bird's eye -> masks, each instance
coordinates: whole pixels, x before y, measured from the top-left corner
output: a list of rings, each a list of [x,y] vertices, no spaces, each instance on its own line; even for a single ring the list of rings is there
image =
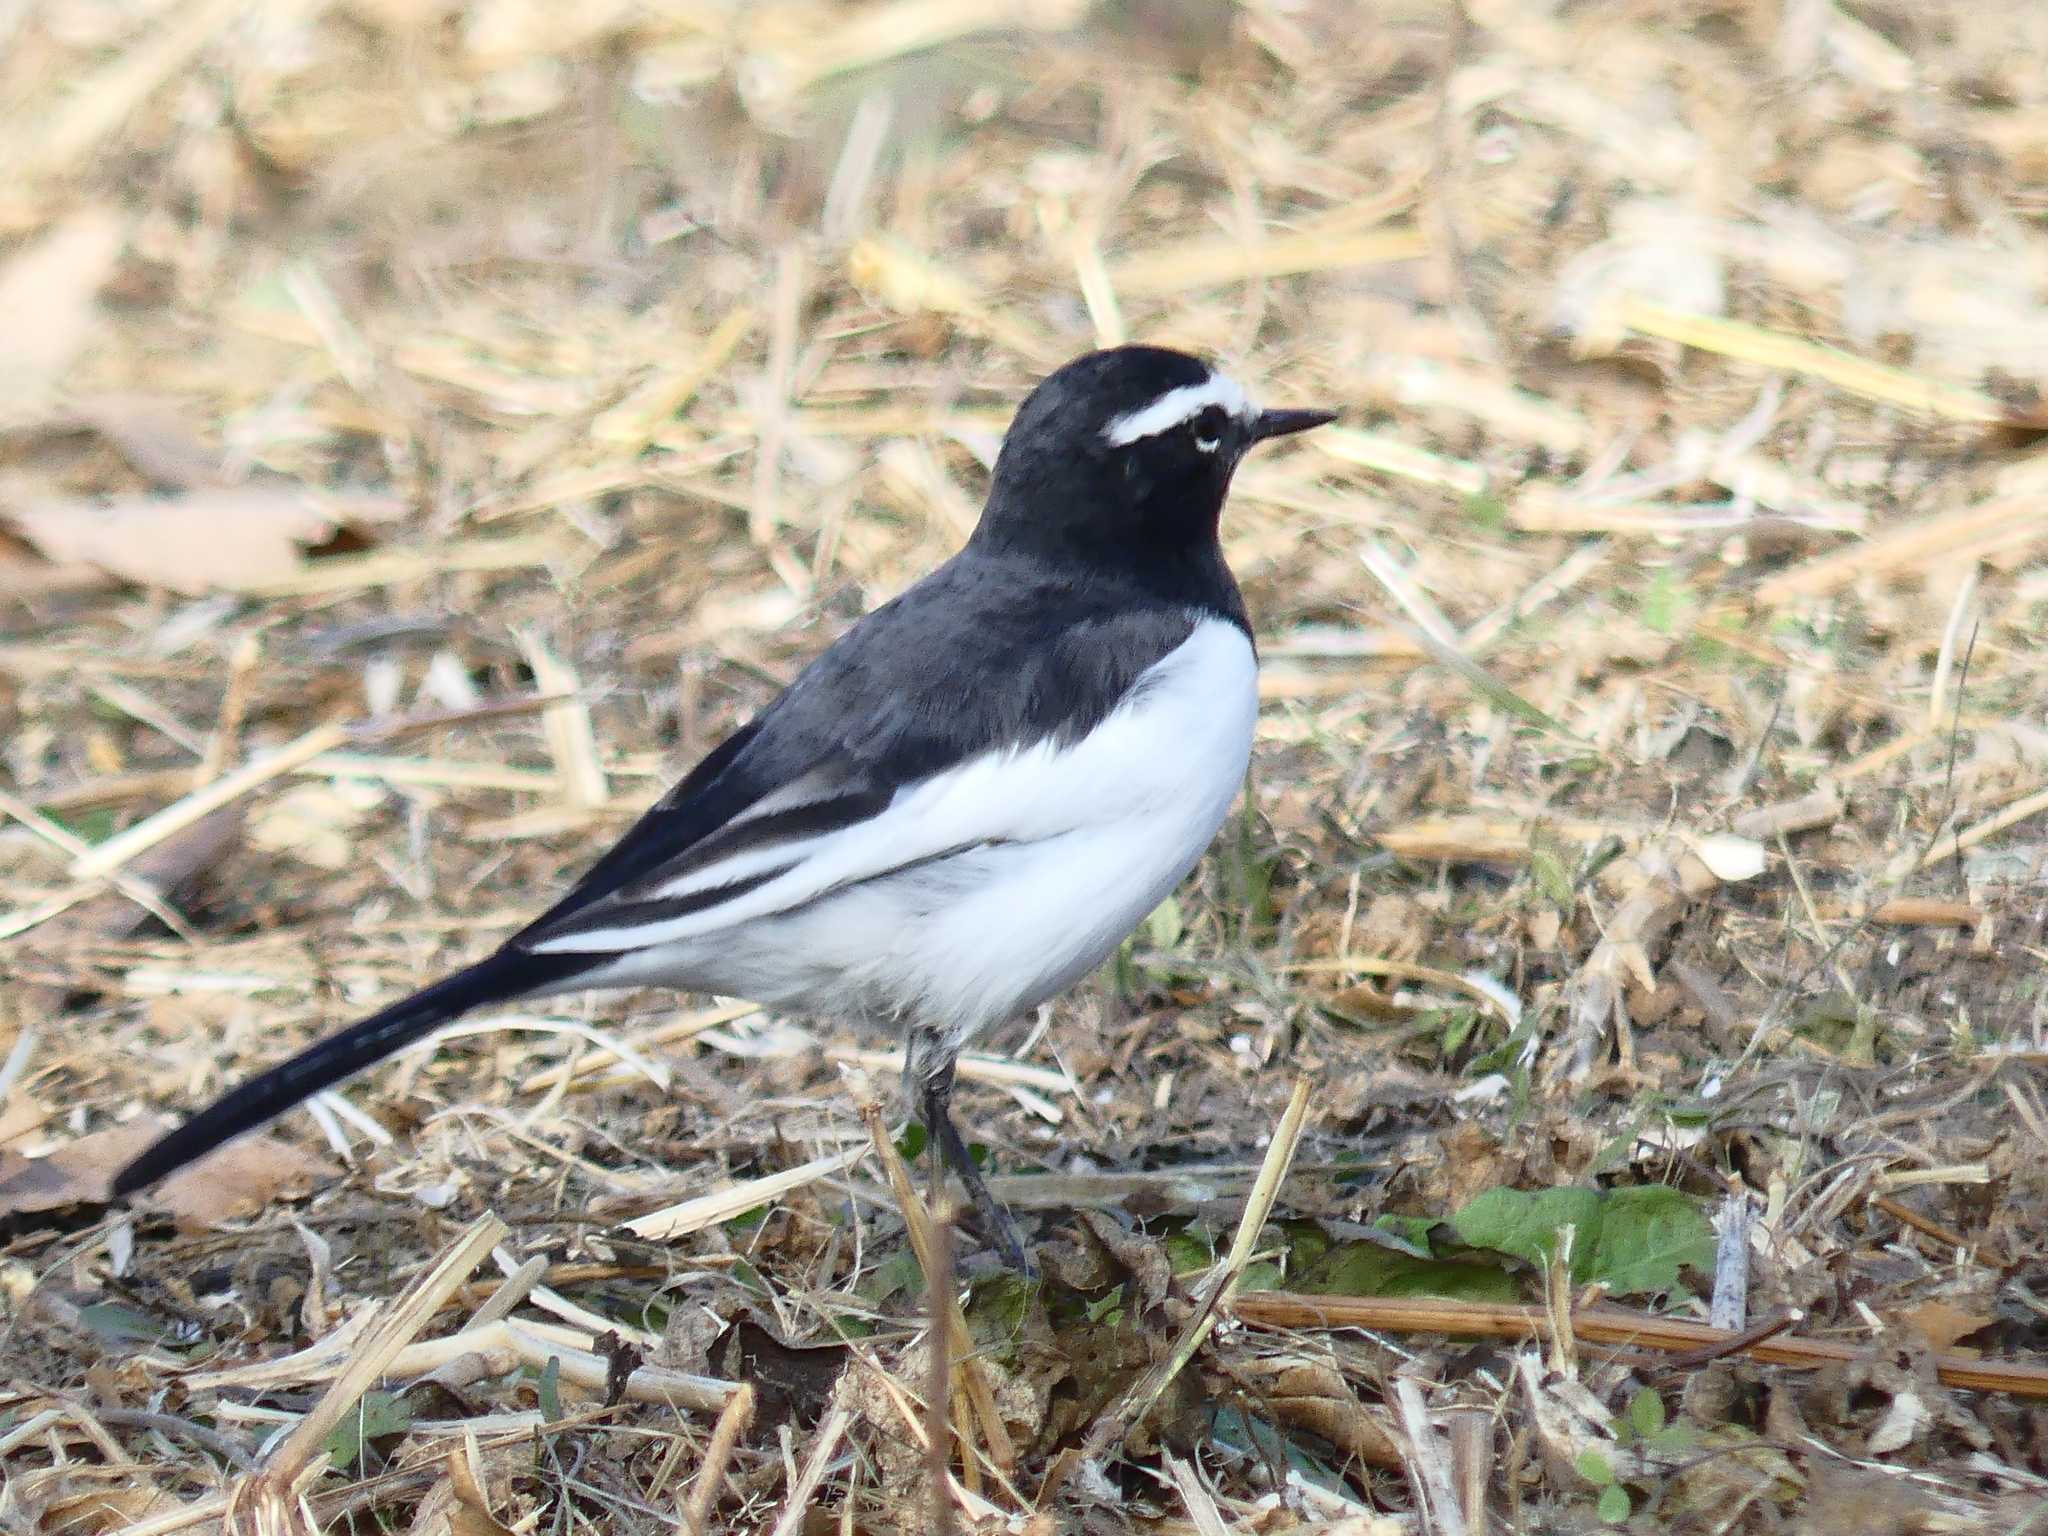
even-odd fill
[[[1214,452],[1218,448],[1228,424],[1228,414],[1221,406],[1212,405],[1205,408],[1192,422],[1196,447],[1204,452]]]

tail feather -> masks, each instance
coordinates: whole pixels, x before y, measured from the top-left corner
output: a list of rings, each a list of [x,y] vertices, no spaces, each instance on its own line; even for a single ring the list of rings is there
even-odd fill
[[[237,1087],[150,1146],[115,1175],[111,1190],[116,1199],[152,1184],[235,1137],[262,1124],[314,1094],[479,1006],[554,989],[604,958],[582,955],[538,956],[502,950],[309,1047],[291,1059]]]

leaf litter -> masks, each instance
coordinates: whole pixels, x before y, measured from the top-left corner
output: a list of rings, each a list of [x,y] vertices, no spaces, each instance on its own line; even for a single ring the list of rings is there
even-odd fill
[[[687,6],[54,4],[20,22],[0,63],[12,181],[0,195],[0,305],[16,349],[0,391],[0,933],[0,1329],[0,1509],[11,1529],[810,1529],[1230,1530],[2031,1531],[2048,1501],[2048,928],[2041,345],[2048,280],[2048,34],[2025,8],[1203,4],[1030,10],[981,0]],[[900,1070],[880,1041],[719,1001],[634,995],[466,1022],[122,1212],[102,1207],[105,1177],[157,1122],[504,935],[845,622],[927,570],[962,538],[1009,406],[1045,366],[1123,335],[1215,351],[1272,399],[1344,406],[1342,432],[1245,468],[1225,532],[1268,658],[1252,792],[1202,871],[1098,979],[968,1063],[962,1090],[1003,1192],[1040,1238],[1044,1285],[1026,1289],[924,1218],[858,1114]]]

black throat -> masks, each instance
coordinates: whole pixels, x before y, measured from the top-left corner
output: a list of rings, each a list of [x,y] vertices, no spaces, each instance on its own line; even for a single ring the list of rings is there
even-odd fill
[[[1091,501],[1084,488],[1046,483],[1045,477],[1035,477],[1027,490],[998,482],[967,548],[1056,570],[1078,585],[1115,586],[1159,602],[1225,617],[1250,635],[1250,624],[1239,588],[1226,562],[1216,531],[1222,497],[1215,497],[1215,509],[1189,517],[1186,511],[1134,516],[1128,511],[1091,517]]]
[[[992,554],[1026,557],[1064,571],[1077,581],[1098,581],[1135,590],[1157,600],[1223,616],[1250,633],[1243,601],[1220,547],[1219,527],[1231,466],[1226,461],[1204,465],[1199,474],[1176,473],[1142,453],[1107,453],[1088,445],[1017,442],[1014,432],[997,465],[986,508],[968,544]]]

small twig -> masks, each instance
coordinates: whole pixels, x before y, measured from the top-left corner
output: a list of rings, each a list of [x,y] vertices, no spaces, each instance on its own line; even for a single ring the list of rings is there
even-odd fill
[[[1393,1394],[1407,1444],[1406,1460],[1410,1484],[1424,1511],[1423,1529],[1438,1532],[1443,1536],[1466,1536],[1467,1531],[1452,1471],[1443,1447],[1437,1443],[1434,1426],[1415,1377],[1403,1374],[1394,1379]]]
[[[1553,1327],[1547,1310],[1538,1307],[1450,1301],[1319,1296],[1263,1291],[1235,1298],[1228,1310],[1241,1321],[1283,1328],[1364,1328],[1383,1332],[1547,1340]],[[1728,1343],[1730,1334],[1699,1323],[1635,1313],[1608,1304],[1573,1310],[1570,1322],[1578,1341],[1681,1354]],[[1941,1354],[1933,1362],[1942,1384],[1966,1390],[2002,1392],[2023,1398],[2048,1400],[2048,1367]],[[1740,1346],[1740,1352],[1760,1362],[1808,1368],[1856,1360],[1868,1354],[1864,1347],[1833,1341],[1774,1336]]]
[[[936,1317],[941,1314],[951,1337],[948,1350],[957,1359],[961,1383],[993,1465],[1006,1477],[1016,1464],[1016,1451],[998,1411],[986,1377],[974,1355],[974,1343],[959,1309],[956,1293],[930,1293]],[[910,1176],[882,1120],[879,1103],[869,1098],[859,1108],[891,1191],[903,1215],[912,1249],[928,1282],[936,1269],[933,1224],[922,1202],[916,1196]]]
[[[255,1461],[249,1448],[211,1428],[171,1414],[115,1407],[95,1408],[95,1415],[102,1423],[119,1427],[151,1430],[173,1438],[180,1438],[217,1455],[237,1469],[246,1472],[254,1470]]]
[[[349,739],[346,729],[337,723],[319,725],[290,743],[204,786],[112,837],[77,854],[70,869],[74,878],[84,879],[110,875],[139,854],[262,785],[325,752],[341,746]]]
[[[36,836],[73,859],[74,874],[79,864],[92,855],[93,848],[24,801],[0,789],[0,812],[12,817]],[[116,890],[154,916],[180,938],[195,946],[201,942],[197,934],[177,910],[147,881],[119,871],[107,871],[107,877]]]
[[[1452,1413],[1449,1420],[1451,1463],[1458,1506],[1468,1531],[1484,1533],[1491,1528],[1488,1512],[1488,1492],[1497,1464],[1493,1448],[1493,1415],[1487,1411],[1467,1408]]]
[[[1181,1370],[1189,1363],[1231,1305],[1264,1224],[1271,1211],[1299,1143],[1309,1103],[1309,1078],[1297,1078],[1290,1101],[1280,1120],[1224,1262],[1211,1271],[1197,1297],[1197,1306],[1172,1350],[1096,1421],[1082,1441],[1082,1455],[1090,1460],[1101,1456],[1141,1420]]]
[[[1730,1331],[1742,1329],[1747,1314],[1749,1246],[1752,1213],[1747,1193],[1738,1187],[1725,1197],[1716,1215],[1717,1243],[1710,1316],[1713,1326]]]
[[[725,1406],[716,1423],[696,1482],[678,1524],[679,1536],[702,1536],[725,1481],[725,1467],[736,1444],[749,1425],[755,1410],[756,1397],[752,1385],[742,1384]]]
[[[1734,1354],[1748,1352],[1758,1345],[1784,1332],[1806,1315],[1798,1309],[1790,1309],[1717,1343],[1674,1356],[1662,1363],[1662,1369],[1675,1370],[1693,1369]]]
[[[790,1489],[781,1514],[774,1527],[772,1536],[793,1536],[803,1527],[805,1518],[811,1511],[813,1497],[853,1420],[853,1411],[843,1402],[836,1401],[819,1427],[804,1465]]]
[[[722,1222],[753,1208],[771,1202],[796,1189],[848,1169],[867,1154],[867,1147],[857,1144],[841,1151],[827,1154],[781,1172],[731,1184],[714,1191],[647,1214],[623,1224],[634,1236],[653,1241],[668,1241]]]
[[[291,1481],[317,1457],[328,1438],[354,1405],[497,1244],[510,1234],[508,1226],[492,1212],[477,1218],[427,1272],[417,1278],[364,1333],[345,1366],[313,1408],[269,1458],[264,1477],[282,1484]]]
[[[1967,1237],[1955,1230],[1924,1216],[1888,1195],[1877,1194],[1871,1197],[1869,1204],[1902,1224],[1941,1244],[1950,1252],[1965,1251],[1973,1246]]]
[[[1167,1451],[1163,1458],[1164,1470],[1180,1496],[1198,1536],[1229,1536],[1230,1528],[1224,1521],[1213,1496],[1203,1484],[1193,1465]]]
[[[933,1536],[953,1536],[956,1524],[947,1476],[954,1437],[950,1411],[952,1369],[950,1311],[955,1288],[951,1209],[938,1210],[932,1225],[927,1291],[931,1314],[927,1332],[927,1401],[928,1437],[925,1449],[929,1505],[929,1530]]]

